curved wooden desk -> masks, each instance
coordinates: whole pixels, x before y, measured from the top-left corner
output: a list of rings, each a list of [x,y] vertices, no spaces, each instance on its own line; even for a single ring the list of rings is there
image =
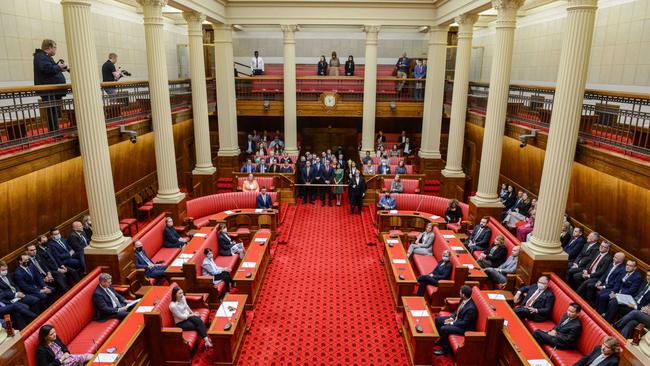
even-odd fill
[[[400,218],[401,224],[397,228],[406,234],[416,228],[414,224],[415,220],[424,219],[425,223],[432,223],[441,229],[446,229],[446,223],[443,217],[429,213],[420,211],[404,210],[377,210],[378,230],[379,234],[391,231],[392,229],[390,220],[395,217]]]
[[[254,235],[260,228],[258,224],[258,218],[263,215],[267,215],[271,217],[271,225],[272,239],[274,239],[277,232],[278,210],[274,209],[258,209],[247,208],[243,209],[236,209],[223,211],[212,215],[209,218],[209,226],[217,226],[222,223],[226,224],[228,228],[235,226],[235,224],[237,217],[243,215],[249,217],[251,225],[250,226],[251,235]]]

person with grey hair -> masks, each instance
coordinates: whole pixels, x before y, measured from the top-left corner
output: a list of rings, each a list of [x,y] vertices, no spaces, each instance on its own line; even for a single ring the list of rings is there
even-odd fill
[[[112,286],[112,275],[105,273],[99,274],[99,283],[93,294],[93,302],[95,309],[95,313],[94,320],[99,321],[104,321],[112,318],[116,318],[120,320],[124,319],[128,314],[131,306],[135,302],[127,302],[125,298],[115,291]]]

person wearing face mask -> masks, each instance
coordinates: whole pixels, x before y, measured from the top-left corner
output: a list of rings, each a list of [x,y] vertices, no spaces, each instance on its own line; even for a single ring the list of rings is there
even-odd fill
[[[386,210],[392,210],[396,209],[396,201],[391,195],[389,191],[386,191],[384,195],[380,200],[377,205],[379,209]]]
[[[187,239],[181,237],[177,230],[175,229],[172,217],[166,217],[166,225],[163,232],[163,247],[168,248],[181,248],[187,243]]]
[[[450,252],[447,250],[445,250],[440,260],[437,264],[435,268],[429,274],[423,275],[418,276],[417,281],[419,285],[417,293],[418,296],[423,296],[426,291],[426,287],[429,285],[436,286],[440,280],[447,280],[450,278],[452,270],[452,265],[450,262]]]
[[[14,279],[19,288],[26,294],[28,294],[38,298],[42,309],[45,309],[52,301],[54,297],[54,292],[52,288],[46,285],[36,269],[29,259],[27,252],[20,254],[17,261],[18,265],[14,274]]]
[[[36,274],[41,277],[45,284],[56,289],[58,293],[65,293],[69,288],[64,274],[58,272],[55,265],[51,271],[50,264],[37,255],[36,244],[28,244],[26,247],[26,253],[28,254],[30,263],[36,271]]]
[[[48,240],[46,236],[42,234],[37,241],[38,244],[36,248],[37,252],[37,257],[40,263],[43,263],[52,273],[57,272],[65,276],[66,280],[71,283],[76,283],[80,280],[80,276],[76,270],[61,263],[57,259],[52,250],[48,245]]]
[[[158,282],[166,278],[165,271],[167,267],[163,265],[155,263],[150,259],[146,253],[140,240],[136,240],[134,243],[135,261],[136,268],[145,270],[145,276],[152,279],[156,280]]]
[[[529,319],[537,322],[541,322],[547,320],[551,316],[555,299],[553,292],[548,287],[548,277],[542,275],[535,284],[523,287],[518,290],[514,297],[514,303],[518,305],[514,309],[516,315],[522,319]]]
[[[72,268],[79,272],[81,271],[82,267],[81,263],[77,257],[75,252],[68,244],[66,240],[62,238],[60,231],[55,227],[50,228],[50,240],[48,241],[48,245],[52,252],[55,257],[59,263]]]
[[[590,354],[586,355],[572,366],[615,366],[619,364],[619,356],[621,349],[619,341],[614,336],[605,336],[601,345],[596,346]]]
[[[488,225],[488,217],[486,216],[481,219],[479,224],[474,228],[472,232],[468,238],[465,242],[465,244],[471,252],[478,250],[486,250],[489,244],[489,240],[491,236],[491,231]]]
[[[415,241],[408,247],[407,256],[409,259],[414,254],[424,255],[429,256],[433,255],[432,251],[432,247],[433,241],[435,236],[433,230],[433,224],[429,222],[426,226],[425,231],[419,234]]]
[[[169,305],[169,308],[174,318],[175,325],[180,328],[186,331],[196,331],[203,340],[204,340],[206,348],[210,348],[213,346],[209,337],[207,336],[206,327],[203,321],[202,321],[198,312],[193,312],[187,303],[183,290],[178,287],[172,288],[172,300]]]
[[[205,248],[204,251],[205,258],[203,259],[202,266],[202,276],[213,276],[213,282],[215,285],[223,281],[225,288],[225,292],[230,292],[230,287],[235,285],[230,275],[231,269],[226,267],[220,267],[215,263],[214,258],[214,254],[210,248]]]
[[[0,260],[0,301],[6,304],[11,304],[20,303],[24,304],[35,313],[39,313],[41,310],[39,298],[25,293],[20,290],[18,286],[13,280],[12,276],[8,272],[8,267],[6,262]]]
[[[57,336],[55,328],[48,324],[41,326],[38,333],[39,337],[39,344],[36,350],[36,362],[37,366],[50,366],[54,365],[71,366],[81,366],[86,364],[95,354],[71,354],[66,346]]]

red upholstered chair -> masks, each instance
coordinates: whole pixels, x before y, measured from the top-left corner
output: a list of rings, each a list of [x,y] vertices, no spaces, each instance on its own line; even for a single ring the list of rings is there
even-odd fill
[[[134,197],[134,202],[138,216],[140,218],[144,217],[148,220],[150,217],[153,211],[153,201],[147,201],[146,203],[140,194],[136,194]]]
[[[267,188],[267,191],[275,191],[275,187],[274,178],[273,176],[256,176],[255,179],[257,181],[260,188],[264,186]],[[243,182],[248,178],[246,177],[237,177],[237,191],[242,191]]]
[[[149,257],[155,262],[161,261],[163,264],[168,265],[175,259],[180,252],[180,248],[165,248],[162,246],[163,242],[163,233],[166,222],[166,214],[163,213],[159,215],[133,237],[133,241],[140,240],[143,244],[144,249]]]
[[[503,235],[505,238],[505,243],[507,250],[507,256],[510,256],[513,247],[521,245],[520,241],[496,219],[491,216],[488,221],[488,226],[491,231],[490,244],[492,244],[498,235]],[[514,290],[514,288],[517,276],[516,274],[508,274],[507,277],[507,281],[505,286],[498,286],[501,288],[510,290]],[[477,258],[484,251],[477,251],[473,252],[473,257]]]
[[[132,236],[138,232],[138,223],[137,219],[133,218],[124,218],[126,219],[122,219],[119,221],[120,229],[124,235]],[[134,225],[135,227],[135,232],[133,229]]]
[[[412,194],[419,194],[421,190],[420,191],[420,187],[421,179],[400,179],[402,183],[403,187],[403,193]],[[385,191],[390,191],[391,185],[393,181],[393,178],[388,179],[383,177],[383,187]]]
[[[241,240],[245,240],[246,241],[250,240],[251,233],[250,229],[251,223],[250,217],[245,215],[238,215],[235,219],[235,232]]]

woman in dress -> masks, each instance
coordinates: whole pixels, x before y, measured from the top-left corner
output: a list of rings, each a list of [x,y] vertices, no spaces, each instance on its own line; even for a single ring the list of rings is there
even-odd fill
[[[526,220],[523,225],[519,225],[516,230],[516,235],[518,240],[522,242],[526,241],[527,235],[533,231],[535,218],[535,210],[532,210],[529,217]]]
[[[334,184],[338,185],[334,187],[334,193],[336,197],[336,204],[337,206],[341,206],[342,195],[343,195],[344,191],[344,187],[342,186],[338,186],[339,185],[343,184],[344,175],[344,171],[341,167],[340,163],[336,163],[336,168],[334,172]]]
[[[354,76],[354,72],[355,66],[354,60],[352,55],[351,54],[345,64],[345,75],[348,76]]]
[[[328,72],[329,76],[339,76],[339,72],[340,62],[335,51],[333,51],[331,55],[331,58],[329,62],[329,68]]]
[[[174,287],[172,290],[172,300],[169,305],[169,308],[174,318],[175,325],[183,330],[188,331],[195,330],[204,341],[206,348],[212,348],[212,343],[209,337],[207,336],[206,327],[204,323],[201,319],[198,312],[193,312],[188,305],[182,289],[178,287]]]
[[[36,358],[38,366],[81,366],[87,363],[94,355],[92,354],[70,354],[68,349],[64,343],[59,339],[57,337],[55,328],[47,323],[39,329],[39,344],[36,350]]]
[[[318,61],[317,70],[317,75],[320,76],[326,76],[327,74],[327,69],[328,65],[326,59],[324,55],[322,55],[319,62]]]
[[[242,187],[242,191],[245,192],[259,192],[259,185],[257,181],[255,179],[253,174],[248,174],[248,179],[243,182]]]

